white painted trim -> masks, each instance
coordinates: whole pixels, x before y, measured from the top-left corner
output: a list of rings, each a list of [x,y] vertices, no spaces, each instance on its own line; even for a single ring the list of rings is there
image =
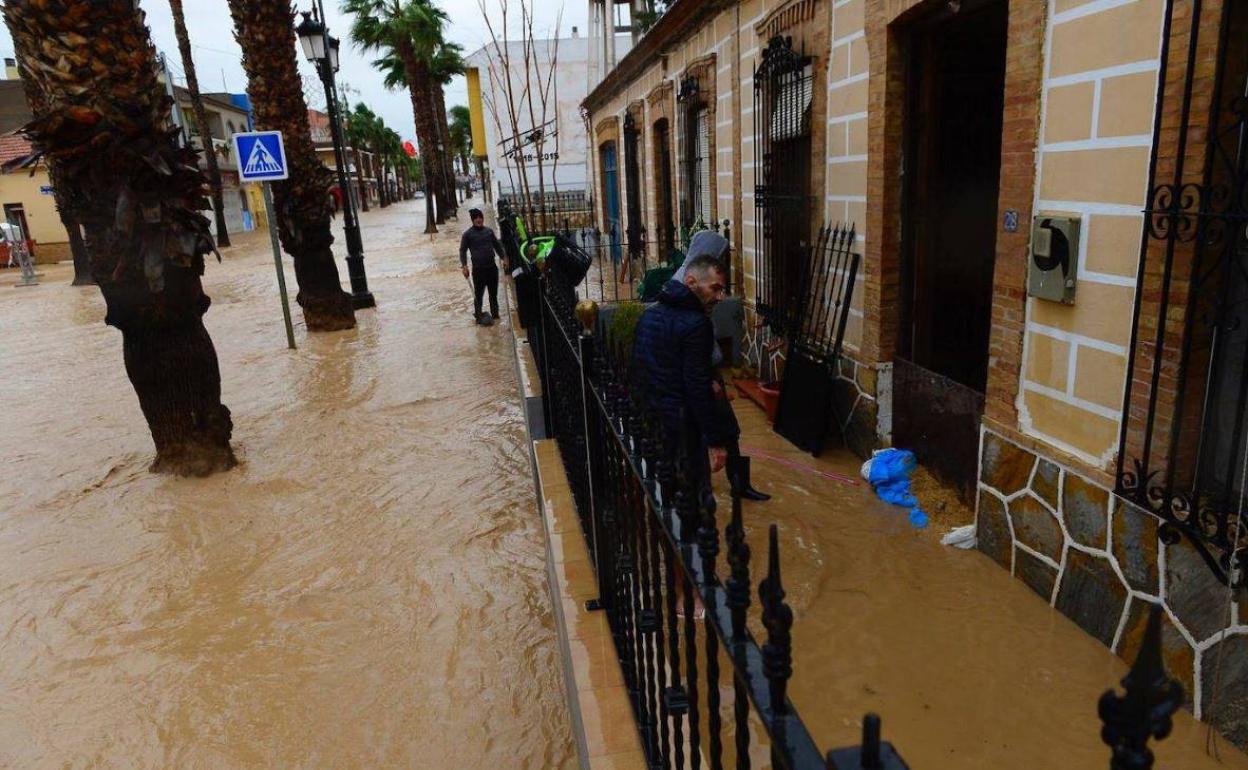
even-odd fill
[[[1120,345],[1091,337],[1034,322],[1027,322],[1026,330],[1067,342],[1096,349],[1101,351],[1125,356],[1127,352],[1126,346]]]
[[[1094,403],[1065,392],[1027,380],[1023,384],[1024,390],[1042,395],[1054,399],[1117,423],[1121,422],[1121,411]]]
[[[825,196],[825,201],[833,201],[851,203],[866,203],[868,198],[864,195],[835,195],[829,194]]]
[[[842,37],[833,38],[833,47],[849,44],[857,40],[865,38],[865,29],[859,29],[859,30]]]
[[[851,75],[845,78],[829,83],[828,92],[845,87],[864,81],[868,80],[870,74],[869,71],[855,75]]]
[[[1045,90],[1058,87],[1125,75],[1138,74],[1149,72],[1155,72],[1159,66],[1158,59],[1148,59],[1099,69],[1059,76],[1049,77],[1048,57],[1049,49],[1046,41],[1046,67]]]
[[[858,162],[866,162],[869,157],[865,154],[858,155],[832,156],[827,157],[827,165],[837,165]]]
[[[1135,3],[1139,0],[1094,0],[1086,4],[1057,14],[1052,17],[1052,22],[1054,26],[1123,6]]]
[[[1142,216],[1144,205],[1143,201],[1138,205],[1097,202],[1059,200],[1053,199],[1041,199],[1036,202],[1036,211],[1038,215],[1043,210],[1073,212],[1084,214],[1096,214],[1116,216]]]
[[[1077,363],[1077,354],[1080,346],[1076,343],[1068,344],[1068,368],[1065,393],[1074,396],[1075,378]]]
[[[1117,137],[1105,137],[1080,140],[1074,140],[1041,144],[1040,149],[1043,152],[1057,153],[1078,151],[1127,148],[1152,148],[1152,135],[1128,135]]]
[[[829,117],[827,121],[827,125],[832,125],[850,122],[861,119],[867,119],[868,113],[864,111],[843,115]]]
[[[1134,288],[1136,285],[1136,278],[1093,271],[1081,270],[1077,276],[1077,280],[1106,285],[1110,285]]]
[[[1094,83],[1093,100],[1090,129],[1090,136],[1094,138],[1099,137],[1100,104],[1102,96],[1102,79],[1096,79]]]
[[[1019,540],[1014,543],[1015,547],[1035,557],[1057,570],[1061,570],[1061,565],[1050,557],[1037,551]]]

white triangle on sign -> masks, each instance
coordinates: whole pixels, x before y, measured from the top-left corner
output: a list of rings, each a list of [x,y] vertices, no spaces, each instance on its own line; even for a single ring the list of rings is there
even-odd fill
[[[258,138],[254,143],[248,160],[242,172],[246,175],[259,175],[277,173],[281,172],[282,168]]]

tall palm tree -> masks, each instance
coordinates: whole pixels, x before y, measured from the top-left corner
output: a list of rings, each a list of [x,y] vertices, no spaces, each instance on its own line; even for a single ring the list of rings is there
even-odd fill
[[[368,145],[367,130],[367,125],[354,110],[348,110],[345,116],[345,123],[346,139],[351,148],[356,175],[356,180],[362,211],[367,212],[370,208],[368,189],[365,184],[361,150],[366,150]]]
[[[383,56],[375,65],[385,62],[386,84],[392,88],[406,86],[412,105],[420,156],[426,160],[426,168],[437,203],[435,219],[426,223],[426,232],[436,232],[436,225],[445,222],[446,212],[454,208],[454,203],[446,196],[447,188],[442,152],[439,148],[440,132],[430,89],[430,62],[442,39],[442,31],[447,15],[428,0],[344,0],[342,10],[355,16],[351,28],[351,37],[362,50],[382,52]]]
[[[365,147],[372,155],[375,166],[380,158],[379,144],[385,122],[362,102],[356,105],[349,115],[349,125],[351,130],[361,146]],[[384,208],[389,205],[389,198],[379,180],[379,205]]]
[[[445,88],[455,76],[465,74],[466,64],[463,58],[463,47],[441,39],[430,61],[430,84],[431,96],[436,112],[436,117],[441,135],[441,144],[446,150],[442,157],[445,165],[445,178],[451,200],[457,200],[454,169],[452,161],[454,152],[449,130],[448,117],[445,101]]]
[[[220,374],[215,348],[202,320],[210,302],[201,285],[205,254],[213,250],[209,220],[202,215],[204,179],[194,149],[179,147],[168,127],[170,105],[157,79],[155,54],[141,10],[135,2],[87,0],[6,0],[2,11],[21,59],[22,75],[42,97],[42,109],[24,129],[38,152],[23,163],[36,163],[39,153],[57,167],[72,209],[83,226],[92,271],[107,306],[105,322],[121,331],[125,366],[157,449],[152,471],[205,476],[237,464],[230,443],[232,423],[229,409],[221,403]]]
[[[217,242],[217,246],[230,246],[230,241],[225,220],[221,177],[214,145],[211,128],[200,92],[184,16],[182,0],[168,0],[172,13],[178,46],[196,123],[199,129],[201,143],[207,164],[208,178],[211,188]]]
[[[468,159],[471,148],[471,118],[469,108],[463,105],[457,105],[450,108],[449,114],[450,120],[449,126],[450,144],[452,151],[460,160],[462,171],[466,176],[471,173]]]
[[[333,174],[318,160],[312,143],[307,108],[297,64],[294,28],[290,0],[228,0],[248,79],[248,89],[257,128],[282,131],[290,178],[272,183],[280,239],[284,250],[293,257],[299,291],[297,297],[309,331],[330,331],[355,327],[352,297],[342,289],[332,247],[328,193],[333,184]]]

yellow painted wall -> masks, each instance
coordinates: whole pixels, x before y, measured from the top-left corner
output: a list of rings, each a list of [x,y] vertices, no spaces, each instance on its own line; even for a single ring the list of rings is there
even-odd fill
[[[1078,3],[1058,0],[1048,20],[1042,121],[1036,196],[1036,213],[1066,213],[1080,217],[1082,232],[1075,306],[1028,299],[1018,426],[1022,431],[1102,469],[1112,462],[1117,448],[1135,282],[1143,223],[1140,211],[1145,204],[1163,10],[1163,0],[1137,0],[1119,5]]]
[[[839,223],[856,227],[858,252],[864,254],[866,245],[867,127],[867,93],[869,62],[865,33],[865,0],[836,0],[833,5],[831,23],[831,50],[828,58],[827,89],[827,155],[824,221],[831,225]],[[851,306],[844,343],[849,353],[857,352],[862,342],[864,290],[860,271]]]
[[[479,68],[468,68],[466,71],[472,139],[472,151],[474,156],[484,158],[488,156],[488,149],[486,137],[484,117],[484,108],[481,91],[480,74]]]
[[[0,175],[0,204],[22,203],[31,237],[36,243],[36,257],[39,262],[52,261],[66,258],[68,239],[68,233],[62,224],[55,207],[54,196],[40,193],[40,187],[51,185],[45,169],[41,166],[36,168],[33,176],[28,169]]]

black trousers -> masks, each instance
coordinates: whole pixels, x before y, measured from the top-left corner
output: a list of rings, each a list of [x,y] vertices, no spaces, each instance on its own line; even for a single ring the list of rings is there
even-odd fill
[[[482,311],[483,294],[488,288],[491,317],[499,318],[499,309],[497,296],[498,292],[499,272],[497,265],[492,263],[487,267],[474,265],[472,269],[472,275],[474,290],[474,315],[480,316]]]

